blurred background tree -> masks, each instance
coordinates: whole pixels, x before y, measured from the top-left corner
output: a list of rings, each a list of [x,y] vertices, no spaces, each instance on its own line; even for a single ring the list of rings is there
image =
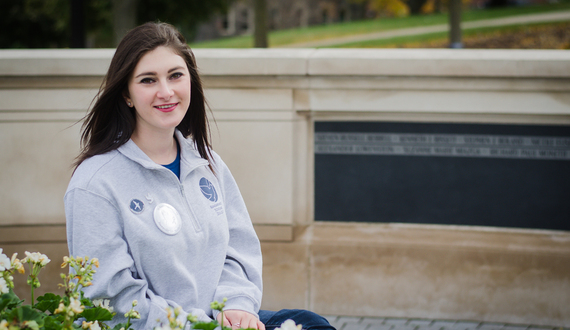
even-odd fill
[[[143,23],[149,21],[158,21],[167,22],[176,26],[184,35],[188,41],[193,40],[199,23],[209,20],[213,14],[220,13],[225,13],[233,0],[187,0],[183,1],[179,0],[138,0],[137,13],[137,24]]]
[[[209,19],[212,14],[225,12],[232,0],[187,0],[183,1],[177,0],[79,0],[83,11],[81,19],[85,33],[85,47],[114,47],[127,30],[139,24],[149,21],[161,21],[173,24],[183,33],[188,40],[192,40],[196,31],[198,24]],[[73,0],[0,0],[0,11],[4,14],[0,24],[0,28],[4,31],[0,36],[0,48],[65,48],[71,46],[71,4]],[[114,22],[119,22],[116,27]]]
[[[3,18],[0,23],[0,27],[3,31],[0,35],[0,48],[33,48],[60,47],[67,44],[69,39],[67,26],[69,21],[69,7],[68,0],[0,0],[0,10],[3,14]]]

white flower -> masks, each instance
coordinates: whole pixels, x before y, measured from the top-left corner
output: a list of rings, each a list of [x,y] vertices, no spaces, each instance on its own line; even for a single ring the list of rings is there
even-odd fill
[[[126,313],[125,314],[124,316],[127,318],[140,319],[140,314],[139,312],[132,309]]]
[[[74,298],[70,298],[70,303],[69,307],[74,313],[78,314],[83,312],[83,308],[84,308],[81,304],[80,300]]]
[[[26,258],[24,258],[23,262],[31,262],[35,264],[40,264],[42,267],[46,265],[51,261],[45,254],[42,254],[38,252],[31,253],[25,250]]]
[[[54,314],[65,313],[66,308],[64,303],[62,302],[61,301],[58,307],[54,312]]]
[[[43,253],[40,257],[40,262],[42,267],[46,266],[51,260],[45,255]]]
[[[3,271],[11,269],[11,261],[6,255],[2,253],[3,249],[0,248],[0,271]]]
[[[5,279],[0,277],[0,293],[4,294],[9,292],[9,288]]]
[[[108,299],[97,299],[93,300],[94,307],[101,307],[107,310],[112,313],[114,312],[114,308],[113,307],[108,304],[110,304],[110,300]]]
[[[17,253],[14,253],[11,258],[11,263],[12,267],[16,270],[21,274],[23,274],[26,272],[22,263],[17,257]]]
[[[296,325],[294,321],[290,319],[289,319],[282,323],[282,324],[280,327],[275,329],[276,330],[300,330],[302,329],[302,325]]]
[[[94,321],[89,322],[83,321],[82,325],[82,329],[97,330],[101,330],[101,329],[98,322],[92,322]]]
[[[26,262],[30,262],[28,261],[35,263],[39,262],[39,253],[30,253],[29,251],[25,251],[26,256],[23,261]]]
[[[0,321],[0,330],[8,330],[8,324],[7,320],[4,320]]]

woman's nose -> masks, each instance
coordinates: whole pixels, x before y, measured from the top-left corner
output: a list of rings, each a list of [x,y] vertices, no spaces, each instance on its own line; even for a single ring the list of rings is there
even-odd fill
[[[167,82],[164,82],[159,85],[159,88],[157,96],[160,98],[165,99],[169,99],[174,94],[172,89]]]

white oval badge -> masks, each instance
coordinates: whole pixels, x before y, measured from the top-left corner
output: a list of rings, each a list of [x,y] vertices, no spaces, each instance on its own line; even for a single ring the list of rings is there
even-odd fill
[[[166,234],[171,235],[175,235],[180,231],[182,222],[181,223],[181,218],[177,210],[172,206],[168,204],[164,203],[159,203],[154,210],[154,219],[155,223],[160,230]]]

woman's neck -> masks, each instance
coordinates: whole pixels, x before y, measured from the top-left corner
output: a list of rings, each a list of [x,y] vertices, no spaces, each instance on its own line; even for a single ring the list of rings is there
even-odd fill
[[[132,134],[131,138],[140,149],[152,160],[156,163],[162,165],[170,164],[176,159],[177,153],[177,144],[173,133],[157,134],[142,134],[136,131]]]

